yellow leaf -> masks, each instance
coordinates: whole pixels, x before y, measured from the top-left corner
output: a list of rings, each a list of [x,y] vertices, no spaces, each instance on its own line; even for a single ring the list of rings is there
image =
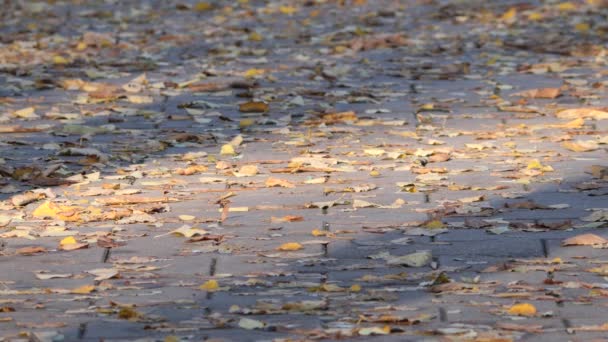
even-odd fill
[[[200,2],[196,4],[193,9],[196,11],[201,11],[199,12],[211,10],[213,7],[214,6],[210,3],[206,2]]]
[[[217,281],[217,280],[212,279],[207,281],[199,287],[200,290],[209,291],[215,291],[219,289],[219,285]]]
[[[243,103],[239,105],[239,110],[240,112],[249,113],[260,113],[267,112],[269,109],[269,105],[263,102],[250,101],[250,102]]]
[[[236,152],[234,148],[231,144],[224,144],[221,148],[220,154],[223,155],[236,155]]]
[[[137,311],[130,307],[122,307],[119,311],[117,316],[121,319],[132,320],[137,318],[141,315]]]
[[[375,170],[373,170],[368,174],[373,177],[377,177],[381,175],[379,171]]]
[[[296,242],[292,242],[288,243],[285,243],[278,247],[278,250],[283,251],[296,251],[302,249],[303,247],[302,245]]]
[[[263,40],[263,36],[260,34],[256,32],[252,32],[249,36],[249,40],[254,41],[261,41]]]
[[[60,241],[60,245],[76,244],[77,243],[76,239],[72,236],[68,236]]]
[[[576,5],[571,2],[564,2],[557,5],[558,10],[563,11],[571,11],[576,10]]]
[[[548,165],[542,165],[537,159],[533,159],[535,160],[530,161],[527,166],[527,169],[532,170],[539,170],[543,172],[551,172],[555,170],[550,166]]]
[[[77,210],[82,209],[78,207],[68,206],[62,206],[54,203],[50,201],[46,201],[38,207],[32,212],[32,215],[37,218],[46,218],[59,219],[65,221],[77,221],[81,218]]]
[[[442,221],[440,220],[434,220],[427,222],[424,226],[425,228],[432,229],[439,229],[444,228],[444,225]]]
[[[543,15],[541,13],[537,12],[532,12],[528,13],[528,20],[533,21],[537,21],[542,19],[543,17]]]
[[[53,57],[53,63],[59,65],[63,65],[71,63],[65,58],[61,56],[57,55]]]
[[[508,311],[508,314],[512,315],[525,316],[533,316],[535,315],[537,311],[534,305],[527,303],[520,303],[522,304],[517,304],[512,306]]]
[[[575,25],[575,29],[578,31],[582,32],[586,32],[590,29],[590,25],[587,23],[578,23]]]
[[[250,118],[248,118],[240,120],[239,125],[240,128],[245,128],[253,125],[255,122],[254,120]]]
[[[297,8],[296,8],[292,6],[280,6],[279,9],[280,12],[287,15],[291,15],[297,12]]]
[[[88,294],[95,290],[95,286],[91,285],[84,285],[71,290],[71,293],[74,294]]]
[[[265,71],[264,69],[252,68],[245,71],[244,76],[244,77],[251,78],[261,76],[265,73]]]
[[[363,289],[362,288],[359,284],[355,284],[351,286],[350,289],[351,292],[359,292]]]
[[[517,8],[513,7],[510,8],[510,9],[501,16],[501,20],[504,21],[513,21],[517,14]]]

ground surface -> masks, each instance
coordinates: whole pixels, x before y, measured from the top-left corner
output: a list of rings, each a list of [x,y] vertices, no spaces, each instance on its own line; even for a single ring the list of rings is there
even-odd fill
[[[606,336],[608,329],[607,237],[608,207],[606,63],[607,9],[602,1],[543,2],[479,1],[226,1],[199,3],[185,1],[5,1],[0,16],[0,105],[1,191],[0,332],[6,341],[221,340],[225,341],[371,339],[383,340],[585,341]]]

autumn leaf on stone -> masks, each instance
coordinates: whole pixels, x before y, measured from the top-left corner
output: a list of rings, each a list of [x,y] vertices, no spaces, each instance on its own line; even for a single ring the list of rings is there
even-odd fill
[[[232,174],[237,177],[249,177],[257,175],[259,172],[258,167],[255,165],[244,165],[237,171],[232,171]]]
[[[297,222],[304,221],[304,217],[303,216],[295,215],[285,215],[287,216],[279,217],[271,217],[271,222],[275,223],[290,222]]]
[[[169,235],[175,235],[182,236],[187,238],[191,238],[194,236],[201,235],[205,235],[209,233],[206,230],[198,228],[194,228],[188,225],[184,225],[168,233],[156,236],[154,237],[159,237]]]
[[[280,187],[291,188],[295,188],[294,184],[286,180],[273,177],[269,177],[265,182],[266,187]]]
[[[562,246],[574,246],[583,245],[587,246],[600,245],[608,244],[608,240],[605,239],[597,235],[589,233],[590,234],[585,234],[579,235],[566,239],[562,242]]]
[[[114,268],[97,268],[99,269],[95,269],[86,271],[86,272],[95,276],[95,280],[98,281],[110,279],[118,276],[119,274],[118,270]]]
[[[43,219],[47,218],[54,219],[58,219],[64,221],[78,221],[81,219],[80,215],[81,207],[60,205],[50,201],[46,201],[35,209],[32,213],[33,218],[34,217]]]
[[[80,243],[72,236],[68,236],[60,241],[60,245],[59,247],[61,250],[68,251],[86,248],[88,248],[88,243]]]
[[[71,290],[71,293],[74,294],[88,294],[95,290],[97,288],[93,285],[84,285],[79,287],[78,287]]]
[[[358,118],[355,112],[353,111],[347,111],[345,112],[339,112],[335,113],[325,114],[322,117],[323,122],[327,124],[343,123],[354,122],[358,120]]]
[[[217,280],[212,279],[207,281],[198,288],[201,290],[202,290],[210,292],[216,291],[220,288],[218,283]]]
[[[21,255],[35,255],[39,253],[42,253],[47,252],[46,248],[45,248],[41,246],[31,246],[27,247],[23,247],[16,250],[15,253]]]
[[[521,304],[516,304],[510,307],[507,312],[509,315],[524,316],[533,316],[536,314],[537,310],[535,306],[529,303],[519,303]]]
[[[285,243],[278,247],[277,250],[282,251],[295,251],[300,250],[304,247],[299,243],[295,242],[288,242],[290,243]]]
[[[596,141],[592,140],[588,140],[584,141],[582,140],[578,140],[576,141],[567,141],[562,143],[562,146],[567,149],[576,152],[587,152],[596,150],[599,148],[599,144]]]
[[[243,103],[239,105],[239,111],[245,113],[263,113],[268,112],[269,108],[269,106],[267,103],[261,102],[252,101],[250,102]]]
[[[515,93],[514,92],[513,96],[518,96],[530,98],[543,99],[553,99],[561,95],[561,91],[560,88],[540,88],[536,89],[532,89]]]
[[[389,325],[387,325],[380,327],[381,326],[369,327],[361,328],[357,330],[358,335],[363,336],[383,335],[387,335],[391,333],[391,329]]]
[[[191,175],[207,171],[209,167],[202,165],[192,165],[185,168],[180,168],[175,171],[176,174],[181,175]]]
[[[576,108],[572,109],[569,109],[557,112],[556,115],[558,118],[565,119],[583,119],[588,118],[596,120],[601,120],[608,119],[608,111],[603,109],[589,108]]]
[[[246,318],[241,318],[238,323],[238,326],[243,329],[250,330],[259,329],[263,329],[266,325],[264,322],[252,319]]]

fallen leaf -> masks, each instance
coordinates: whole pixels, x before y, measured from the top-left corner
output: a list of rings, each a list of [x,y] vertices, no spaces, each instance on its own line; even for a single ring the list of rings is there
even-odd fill
[[[161,236],[168,235],[170,234],[182,236],[188,238],[192,238],[193,236],[200,235],[205,235],[209,233],[205,230],[201,229],[192,227],[187,225],[184,225],[179,228],[172,231],[166,234],[160,235]],[[158,237],[160,236],[155,236]]]
[[[259,171],[256,165],[244,165],[238,170],[240,171],[234,171],[232,172],[234,176],[239,177],[248,177],[258,175]]]
[[[264,113],[268,111],[269,109],[269,105],[263,102],[259,102],[252,101],[244,103],[243,103],[239,105],[239,110],[240,112],[249,113]]]
[[[275,223],[288,222],[299,222],[304,220],[303,216],[291,215],[285,215],[287,216],[279,217],[271,217],[271,222]]]
[[[264,328],[267,325],[261,321],[251,319],[247,318],[241,318],[238,323],[238,327],[249,330],[260,329]]]
[[[235,155],[237,154],[235,150],[233,145],[229,144],[225,144],[223,145],[222,145],[220,153],[222,155]]]
[[[16,254],[23,255],[33,255],[35,254],[47,252],[46,248],[45,248],[41,246],[29,246],[31,247],[26,247],[20,248],[15,251]]]
[[[536,314],[537,310],[535,306],[531,304],[527,303],[519,303],[521,304],[516,304],[509,308],[507,312],[507,313],[511,315],[524,316],[533,316]]]
[[[561,95],[561,91],[560,88],[541,88],[537,89],[532,89],[520,92],[513,94],[513,96],[519,96],[531,98],[544,99],[553,99]]]
[[[113,268],[98,268],[100,269],[95,269],[86,271],[86,272],[95,276],[95,280],[98,281],[110,279],[116,277],[119,273],[117,269]]]
[[[217,280],[212,279],[205,282],[205,283],[199,286],[199,289],[202,290],[210,292],[215,291],[216,291],[219,289],[219,285],[217,281]]]
[[[562,143],[562,146],[567,149],[576,152],[587,152],[596,150],[599,148],[599,144],[596,141],[592,140],[587,140],[585,141],[580,140],[576,141],[567,141]]]
[[[95,290],[95,286],[93,285],[84,285],[82,286],[81,286],[71,290],[70,292],[73,294],[88,294]]]
[[[295,186],[294,184],[286,180],[272,177],[270,177],[265,181],[265,185],[268,187],[277,187],[294,188]]]
[[[605,239],[597,235],[589,233],[590,234],[585,234],[579,235],[566,239],[562,242],[562,246],[568,246],[585,245],[589,246],[596,245],[600,245],[608,243],[608,240]]]
[[[391,330],[390,325],[386,325],[382,327],[371,327],[361,328],[358,330],[358,334],[362,336],[384,335],[386,335],[390,334]]]
[[[608,111],[601,110],[593,108],[576,108],[560,111],[555,115],[559,118],[564,119],[579,119],[590,118],[596,120],[601,120],[608,119]]]
[[[300,250],[304,247],[299,243],[295,242],[291,242],[289,243],[285,243],[278,247],[277,250],[282,251],[295,251]]]

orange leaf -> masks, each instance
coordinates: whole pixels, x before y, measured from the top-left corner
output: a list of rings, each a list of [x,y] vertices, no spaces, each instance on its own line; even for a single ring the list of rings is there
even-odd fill
[[[302,245],[296,242],[292,242],[288,243],[285,243],[281,245],[278,249],[280,251],[296,251],[302,249],[303,247]]]
[[[522,304],[517,304],[512,306],[508,311],[508,314],[512,315],[525,316],[533,316],[535,315],[537,311],[534,305],[527,303],[520,303]]]

